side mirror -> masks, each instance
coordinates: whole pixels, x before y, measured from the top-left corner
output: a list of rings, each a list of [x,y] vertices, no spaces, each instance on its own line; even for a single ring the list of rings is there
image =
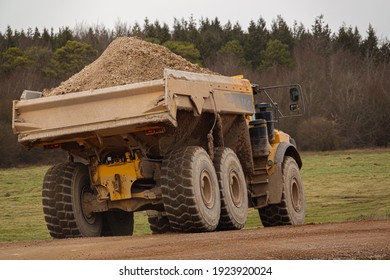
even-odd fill
[[[290,89],[290,98],[292,102],[298,102],[299,98],[299,90],[295,87],[291,88]]]

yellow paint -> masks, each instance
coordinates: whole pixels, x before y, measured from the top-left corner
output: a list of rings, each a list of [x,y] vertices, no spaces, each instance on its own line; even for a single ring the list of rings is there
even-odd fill
[[[114,163],[98,165],[97,170],[98,175],[101,186],[97,189],[101,197],[107,197],[108,193],[110,196],[110,201],[127,199],[131,198],[131,188],[134,181],[142,177],[139,167],[140,161],[136,155],[134,160],[131,159],[129,153],[126,153],[126,161],[119,161]],[[116,187],[116,181],[117,181],[117,190]],[[115,175],[117,178],[117,180],[115,179]]]
[[[283,132],[278,130],[274,130],[274,136],[275,136],[273,141],[271,141],[270,146],[271,144],[270,154],[268,155],[267,162],[273,161],[271,162],[273,163],[271,166],[267,165],[268,168],[267,169],[268,174],[271,175],[274,173],[274,168],[275,158],[276,152],[280,143],[285,142],[290,142],[290,136],[287,134]]]
[[[271,175],[274,173],[275,166],[274,168],[275,158],[276,152],[278,147],[280,143],[270,143],[271,147],[270,152],[267,159],[267,172],[270,176]],[[270,163],[272,160],[272,165],[268,165],[269,161]]]
[[[278,130],[274,130],[275,139],[271,142],[275,143],[290,142],[290,136],[287,134],[283,132]]]

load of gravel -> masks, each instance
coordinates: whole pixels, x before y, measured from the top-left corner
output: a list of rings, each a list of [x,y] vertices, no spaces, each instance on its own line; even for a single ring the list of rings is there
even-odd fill
[[[196,64],[191,63],[180,56],[173,53],[166,47],[148,42],[136,37],[121,37],[114,40],[107,48],[99,58],[79,72],[60,84],[58,87],[51,89],[46,89],[42,92],[44,96],[50,96],[101,88],[159,79],[163,79],[163,70],[167,68],[199,73],[216,74],[211,71]]]

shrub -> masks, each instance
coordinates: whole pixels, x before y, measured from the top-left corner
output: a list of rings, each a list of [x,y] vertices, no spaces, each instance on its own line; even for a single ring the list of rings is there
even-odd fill
[[[296,138],[299,148],[303,150],[323,151],[330,150],[334,150],[340,148],[340,133],[338,128],[336,122],[320,117],[313,117],[304,121],[298,126]]]

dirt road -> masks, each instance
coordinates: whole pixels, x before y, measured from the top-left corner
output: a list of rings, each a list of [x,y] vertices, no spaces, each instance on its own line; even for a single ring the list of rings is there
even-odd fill
[[[0,243],[0,259],[155,259],[386,259],[390,259],[390,220],[381,220],[377,221],[370,221],[318,224],[312,225],[262,228],[228,232],[218,232],[194,234],[178,234],[152,235],[137,237],[114,237],[94,238],[6,243]]]

